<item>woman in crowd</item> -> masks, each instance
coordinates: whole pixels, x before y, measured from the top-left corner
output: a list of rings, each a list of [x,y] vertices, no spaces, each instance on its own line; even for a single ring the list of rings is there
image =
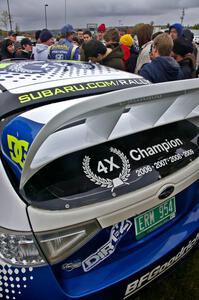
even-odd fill
[[[15,47],[13,41],[10,40],[10,39],[6,39],[2,42],[1,49],[1,58],[2,60],[5,59],[15,58]]]

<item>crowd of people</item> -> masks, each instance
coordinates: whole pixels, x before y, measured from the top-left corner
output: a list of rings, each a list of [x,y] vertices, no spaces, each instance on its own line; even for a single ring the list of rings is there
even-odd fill
[[[89,30],[84,31],[79,28],[76,32],[71,24],[67,24],[61,29],[59,38],[55,38],[52,33],[47,29],[39,30],[35,32],[35,44],[28,38],[23,38],[19,45],[16,41],[16,33],[12,31],[9,32],[7,38],[4,39],[0,47],[0,60],[15,58],[13,59],[22,59],[39,60],[44,61],[49,59],[58,60],[78,60],[100,64],[132,73],[139,74],[153,83],[186,79],[198,77],[199,69],[196,65],[196,61],[198,53],[197,47],[193,42],[193,34],[190,30],[185,28],[180,23],[176,23],[170,26],[168,30],[154,33],[154,29],[152,25],[148,24],[140,24],[133,33],[115,28],[106,28],[105,24],[100,24],[97,29],[97,33],[94,37]]]

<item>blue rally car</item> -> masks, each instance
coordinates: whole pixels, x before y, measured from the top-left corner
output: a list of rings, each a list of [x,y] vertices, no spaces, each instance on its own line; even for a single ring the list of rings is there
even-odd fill
[[[182,260],[198,244],[199,238],[199,90],[198,79],[179,81],[152,85],[140,76],[88,63],[68,62],[36,62],[21,61],[0,63],[0,129],[1,133],[0,182],[0,298],[16,300],[73,300],[120,300],[127,299]]]

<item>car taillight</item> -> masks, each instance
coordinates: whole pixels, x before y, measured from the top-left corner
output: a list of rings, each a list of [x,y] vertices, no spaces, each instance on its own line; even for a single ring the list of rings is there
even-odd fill
[[[87,242],[99,231],[101,227],[99,225],[97,221],[93,220],[93,221],[86,222],[78,225],[59,229],[57,230],[41,233],[36,233],[36,237],[48,261],[53,264],[58,262],[66,258],[77,250],[81,247]]]
[[[33,235],[30,233],[19,232],[7,230],[2,228],[0,228],[0,258],[5,262],[11,265],[24,266],[33,266],[46,264],[45,258],[43,257],[35,240]]]

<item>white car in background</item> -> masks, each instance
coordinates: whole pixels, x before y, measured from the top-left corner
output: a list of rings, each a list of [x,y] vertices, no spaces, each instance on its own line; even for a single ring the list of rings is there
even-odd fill
[[[194,36],[194,40],[193,38],[194,43],[199,44],[199,36]]]

